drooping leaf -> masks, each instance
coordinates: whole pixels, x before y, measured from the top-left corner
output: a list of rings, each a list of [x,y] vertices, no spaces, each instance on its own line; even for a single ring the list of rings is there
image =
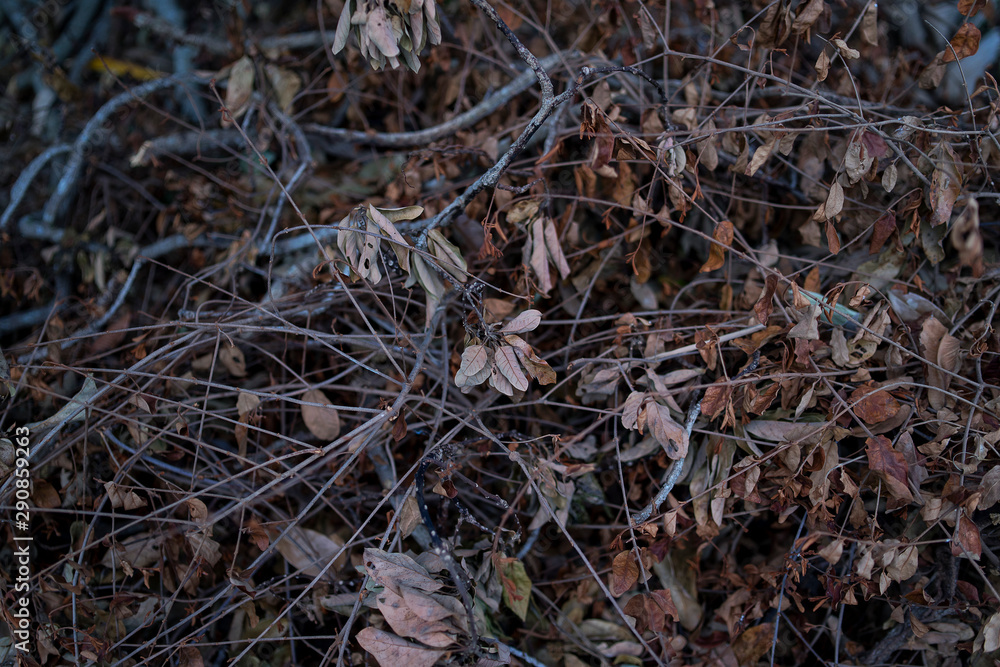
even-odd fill
[[[513,347],[509,345],[503,345],[498,347],[495,353],[494,362],[498,371],[508,380],[513,388],[519,391],[527,391],[529,382],[522,369],[519,362],[515,351]]]

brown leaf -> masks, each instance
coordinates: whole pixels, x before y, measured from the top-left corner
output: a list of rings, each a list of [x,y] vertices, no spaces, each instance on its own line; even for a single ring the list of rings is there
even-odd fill
[[[59,493],[49,482],[43,479],[36,479],[32,485],[32,499],[37,507],[49,509],[60,507],[62,503]],[[129,492],[125,497],[134,496],[141,504],[131,506],[133,507],[126,506],[125,509],[134,509],[137,507],[145,506],[146,502],[142,498],[131,492]]]
[[[225,105],[228,111],[228,118],[223,116],[223,125],[228,126],[235,120],[240,118],[249,109],[250,101],[254,88],[255,70],[253,62],[249,56],[243,56],[229,67],[229,76],[225,99]]]
[[[178,649],[177,658],[178,656],[178,663],[180,667],[204,667],[204,662],[203,657],[197,647],[192,646],[183,646]]]
[[[928,391],[928,401],[934,409],[942,409],[946,404],[950,385],[953,377],[944,371],[957,372],[961,362],[961,344],[957,338],[945,332],[943,326],[933,317],[925,321],[924,326],[925,331],[931,330],[935,333],[927,337],[933,341],[933,335],[941,334],[933,346],[925,347],[925,353],[929,360],[935,362],[936,366],[927,366],[927,381],[935,388]],[[923,331],[921,337],[921,342],[925,341]],[[938,370],[938,365],[944,370]]]
[[[257,395],[242,391],[238,394],[237,403],[237,407],[239,416],[242,417],[254,412],[260,404],[261,400]]]
[[[974,275],[981,275],[983,270],[983,257],[984,243],[982,234],[980,230],[979,205],[976,199],[970,198],[966,207],[952,225],[950,236],[951,242],[958,252],[961,265],[974,268]]]
[[[762,324],[766,323],[773,309],[773,296],[778,283],[778,278],[776,274],[771,273],[766,276],[764,289],[760,297],[754,306],[754,312],[758,321]]]
[[[719,378],[711,385],[706,390],[701,405],[702,412],[710,417],[710,419],[715,419],[726,407],[730,400],[732,392],[732,387],[728,382],[726,378]]]
[[[107,493],[113,508],[122,508],[126,510],[138,509],[146,506],[147,502],[135,492],[112,482],[105,482],[104,487]]]
[[[878,7],[877,3],[873,2],[868,4],[868,7],[862,19],[861,26],[861,36],[863,41],[872,46],[878,46],[878,28],[877,21]]]
[[[955,202],[961,193],[962,180],[954,151],[948,143],[940,142],[934,152],[935,166],[931,179],[931,186],[928,196],[928,204],[931,210],[930,223],[932,227],[949,222]]]
[[[454,613],[430,594],[412,588],[400,587],[403,596],[390,589],[386,588],[376,595],[376,604],[378,609],[394,632],[401,637],[415,639],[423,644],[437,648],[446,648],[454,644],[459,631],[457,627],[447,621]]]
[[[964,16],[971,17],[977,14],[986,4],[987,0],[959,0],[958,7],[959,12]]]
[[[833,220],[827,220],[825,227],[827,242],[830,252],[835,255],[838,254],[841,247],[839,236],[832,221]]]
[[[675,460],[683,459],[687,455],[688,447],[688,437],[683,427],[671,418],[669,407],[650,400],[646,405],[646,422],[650,433],[660,444],[666,452],[668,457]]]
[[[632,588],[638,580],[639,574],[639,568],[631,551],[623,551],[616,555],[612,564],[612,574],[610,588],[611,592],[614,597],[619,597]]]
[[[306,576],[316,577],[325,569],[327,576],[331,576],[339,570],[345,562],[347,558],[343,540],[337,535],[327,535],[308,528],[294,527],[275,545],[288,564]],[[326,567],[339,552],[339,555],[329,568]]]
[[[870,243],[869,254],[875,254],[880,252],[885,243],[896,229],[896,218],[894,212],[889,210],[877,219],[873,226],[873,232]]]
[[[722,267],[724,263],[726,249],[731,246],[734,236],[734,229],[732,223],[727,220],[722,220],[716,224],[713,234],[714,243],[710,244],[710,254],[708,259],[701,268],[699,272],[707,272],[715,270]]]
[[[888,392],[868,384],[856,388],[850,397],[854,405],[854,413],[868,424],[878,424],[896,415],[901,407],[897,400]]]
[[[408,587],[430,592],[438,591],[444,585],[430,577],[428,571],[411,557],[404,554],[394,553],[389,553],[377,548],[365,548],[364,553],[364,563],[368,574],[377,584],[393,590],[398,594],[402,594],[401,587]]]
[[[845,198],[843,186],[836,179],[832,184],[825,203],[824,215],[827,220],[831,220],[839,214],[843,208]]]
[[[916,546],[911,545],[901,549],[894,558],[892,562],[886,568],[886,572],[893,581],[900,582],[907,580],[915,574],[918,566],[918,554]]]
[[[823,82],[827,78],[831,61],[826,49],[822,49],[815,64],[815,68],[817,72],[817,78],[819,82]]]
[[[952,543],[952,555],[958,557],[965,557],[974,560],[979,560],[982,552],[982,548],[980,532],[975,523],[963,511],[956,525]]]
[[[404,639],[388,632],[369,627],[361,630],[357,635],[357,641],[362,648],[373,656],[381,667],[399,667],[403,664],[407,667],[432,667],[445,655],[446,651],[430,649]]]
[[[756,665],[766,653],[770,651],[774,636],[774,623],[760,623],[749,628],[739,636],[733,644],[733,651],[741,667]]]
[[[502,376],[508,380],[512,387],[519,391],[526,391],[529,385],[529,381],[523,371],[518,359],[514,348],[509,345],[501,345],[496,349],[494,360],[497,369]]]
[[[957,59],[963,59],[976,54],[979,48],[981,37],[981,33],[979,29],[971,23],[964,23],[958,30],[950,42],[951,48],[946,49],[942,61],[946,63],[955,61],[957,55]]]
[[[537,310],[531,309],[523,312],[500,329],[500,333],[509,334],[513,334],[529,332],[538,327],[541,321],[541,313]]]
[[[793,34],[801,34],[811,29],[817,20],[821,17],[826,6],[824,0],[809,0],[798,12],[792,24],[791,29]]]
[[[248,521],[244,530],[257,548],[262,551],[266,550],[270,543],[270,539],[266,529],[255,517],[251,516]]]
[[[231,345],[224,343],[220,346],[218,356],[219,360],[229,373],[235,377],[246,377],[246,363],[244,355],[240,348],[235,345]]]
[[[624,613],[636,619],[636,630],[641,633],[648,629],[660,634],[666,630],[668,617],[675,621],[679,620],[679,614],[673,602],[670,591],[666,589],[652,591],[648,594],[638,594],[632,597],[623,608]]]
[[[867,452],[870,469],[880,477],[894,499],[908,503],[914,500],[908,486],[907,475],[907,465],[903,453],[893,450],[891,441],[883,435],[867,438]]]
[[[336,439],[341,429],[339,415],[336,409],[331,407],[331,403],[322,390],[313,389],[304,393],[302,397],[301,412],[306,426],[313,435],[321,440],[331,441]]]
[[[756,149],[749,163],[745,169],[745,175],[749,176],[753,176],[766,161],[773,151],[778,140],[776,132],[763,144]]]

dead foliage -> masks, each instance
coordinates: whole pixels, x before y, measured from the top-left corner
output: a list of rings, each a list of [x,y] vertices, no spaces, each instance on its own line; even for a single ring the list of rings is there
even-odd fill
[[[0,486],[4,513],[29,512],[32,541],[28,592],[15,592],[15,570],[0,567],[0,592],[30,598],[32,664],[483,664],[988,664],[1000,647],[998,503],[1000,499],[1000,341],[993,326],[998,302],[998,9],[995,2],[679,1],[664,3],[518,3],[334,0],[323,3],[225,3],[158,14],[84,0],[4,13],[0,51],[5,88],[0,236]],[[30,467],[31,499],[18,506],[18,467]],[[18,464],[16,428],[29,429],[31,455]]]

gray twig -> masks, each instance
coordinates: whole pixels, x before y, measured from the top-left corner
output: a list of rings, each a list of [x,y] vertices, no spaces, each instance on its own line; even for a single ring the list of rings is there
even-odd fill
[[[49,227],[53,226],[56,218],[64,203],[73,191],[84,163],[88,149],[105,142],[110,134],[108,130],[101,131],[111,119],[112,114],[120,108],[160,90],[182,84],[184,80],[172,78],[164,78],[147,82],[127,90],[105,103],[89,121],[73,144],[72,153],[65,170],[54,192],[45,206],[42,222]]]
[[[537,76],[534,70],[527,70],[516,77],[503,87],[472,108],[439,125],[421,130],[406,132],[368,132],[329,127],[317,124],[304,124],[303,129],[307,132],[337,140],[362,145],[387,148],[402,148],[416,146],[424,146],[449,136],[484,119],[509,103],[513,98],[527,90],[535,83]],[[542,59],[538,64],[543,71],[577,55],[575,52],[567,54],[554,54]]]
[[[32,160],[28,167],[24,169],[11,189],[10,200],[0,219],[0,231],[5,230],[17,207],[27,192],[28,187],[44,166],[54,158],[72,150],[72,146],[68,144],[59,144],[49,148]]]

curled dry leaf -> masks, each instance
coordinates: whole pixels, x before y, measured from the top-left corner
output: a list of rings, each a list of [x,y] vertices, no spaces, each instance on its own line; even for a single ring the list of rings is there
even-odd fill
[[[552,384],[556,382],[556,373],[547,362],[539,357],[531,346],[518,336],[514,335],[507,335],[503,338],[514,348],[518,358],[530,377],[536,380],[542,385]]]
[[[428,233],[428,250],[439,260],[439,266],[457,281],[463,283],[467,281],[467,263],[458,247],[446,239],[439,229],[435,229]]]
[[[427,593],[413,588],[401,587],[402,596],[387,587],[376,595],[376,606],[397,636],[416,640],[425,645],[437,648],[444,648],[454,645],[460,630],[448,619],[454,615],[453,611],[441,603],[445,600],[455,601],[446,597]]]
[[[119,509],[132,510],[141,508],[146,506],[147,502],[135,492],[112,482],[105,482],[104,487],[107,493],[113,508]]]
[[[397,553],[391,553],[375,548],[365,548],[364,553],[364,564],[367,572],[378,585],[388,588],[401,595],[403,586],[428,592],[433,592],[442,588],[443,584],[431,577],[425,568],[408,555]]]
[[[302,397],[301,412],[306,426],[313,435],[321,440],[331,441],[336,439],[340,432],[341,428],[338,411],[334,407],[323,391],[318,389],[313,389],[304,393]]]
[[[734,229],[732,223],[728,220],[722,220],[716,224],[713,234],[713,242],[710,246],[708,259],[700,269],[700,272],[707,272],[715,270],[722,267],[724,263],[726,249],[731,246],[734,236]]]

